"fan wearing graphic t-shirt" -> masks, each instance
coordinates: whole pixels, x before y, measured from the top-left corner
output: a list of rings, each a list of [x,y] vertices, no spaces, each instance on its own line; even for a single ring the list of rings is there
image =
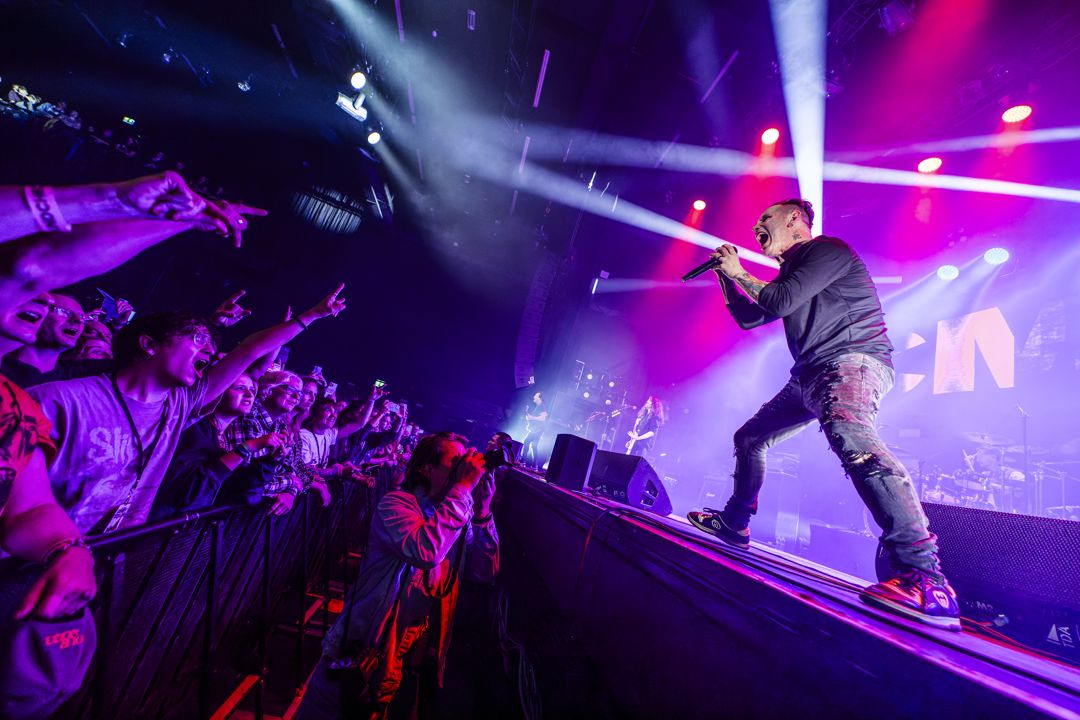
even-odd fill
[[[318,304],[289,321],[251,335],[214,366],[208,366],[214,347],[207,322],[197,317],[178,313],[160,313],[137,318],[117,335],[114,341],[115,374],[44,384],[30,390],[53,425],[53,438],[59,448],[49,474],[56,497],[83,533],[107,532],[146,522],[152,503],[176,448],[180,433],[207,402],[216,398],[260,357],[294,338],[313,321],[338,314],[345,306],[340,286]]]
[[[335,426],[338,415],[336,400],[324,398],[315,401],[311,408],[309,417],[299,434],[302,461],[313,467],[317,479],[312,485],[322,496],[326,489],[325,478],[343,478],[358,479],[364,476],[351,462],[328,464],[331,448],[338,440],[354,434],[365,426],[367,418],[362,415],[351,423]],[[323,498],[325,504],[328,500],[328,495]]]

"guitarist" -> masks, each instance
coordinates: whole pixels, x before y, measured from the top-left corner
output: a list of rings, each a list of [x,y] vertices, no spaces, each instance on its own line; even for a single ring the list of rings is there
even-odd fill
[[[633,430],[628,433],[630,439],[626,444],[626,454],[632,454],[647,457],[654,445],[659,428],[666,422],[666,411],[661,400],[655,396],[650,396],[638,413]]]
[[[546,429],[548,418],[548,412],[544,406],[541,392],[535,392],[530,405],[525,411],[526,427],[526,436],[523,442],[524,457],[527,463],[534,467],[539,467],[538,454],[538,445]]]

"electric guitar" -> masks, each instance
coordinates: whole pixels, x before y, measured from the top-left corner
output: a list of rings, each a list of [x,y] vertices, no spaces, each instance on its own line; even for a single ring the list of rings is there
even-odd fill
[[[542,410],[538,415],[531,415],[527,410],[525,415],[526,421],[526,433],[531,433],[535,431],[542,431],[548,418],[548,413],[546,410]]]

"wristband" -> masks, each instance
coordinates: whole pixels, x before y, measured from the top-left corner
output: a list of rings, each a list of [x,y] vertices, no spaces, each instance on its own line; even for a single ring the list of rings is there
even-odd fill
[[[63,217],[52,186],[25,186],[23,190],[25,200],[37,226],[43,232],[70,232],[72,227]]]
[[[308,329],[309,325],[302,320],[299,314],[293,317],[293,318],[300,326],[304,330]]]
[[[481,517],[475,517],[471,520],[473,524],[482,524],[487,522],[492,519],[492,515],[493,514],[489,513]]]
[[[40,561],[42,565],[48,566],[60,555],[73,547],[78,547],[90,551],[90,548],[81,536],[78,537],[61,540],[53,544],[43,555]]]
[[[246,442],[241,442],[234,447],[234,452],[241,457],[244,465],[250,464],[254,452],[247,446]]]

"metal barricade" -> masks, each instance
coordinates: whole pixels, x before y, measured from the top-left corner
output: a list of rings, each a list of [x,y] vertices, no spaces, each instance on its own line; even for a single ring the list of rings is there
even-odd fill
[[[58,712],[58,718],[208,718],[226,698],[251,691],[256,719],[264,714],[263,686],[267,672],[267,642],[276,625],[294,625],[298,633],[295,675],[297,687],[304,678],[302,643],[313,605],[308,591],[322,595],[324,627],[329,618],[329,588],[334,577],[347,585],[348,550],[358,549],[364,540],[376,494],[361,484],[345,483],[336,488],[334,500],[326,509],[311,495],[300,497],[290,514],[270,518],[261,507],[231,506],[214,508],[159,522],[88,539],[95,556],[99,593],[93,604],[98,630],[98,649],[83,691]]]

